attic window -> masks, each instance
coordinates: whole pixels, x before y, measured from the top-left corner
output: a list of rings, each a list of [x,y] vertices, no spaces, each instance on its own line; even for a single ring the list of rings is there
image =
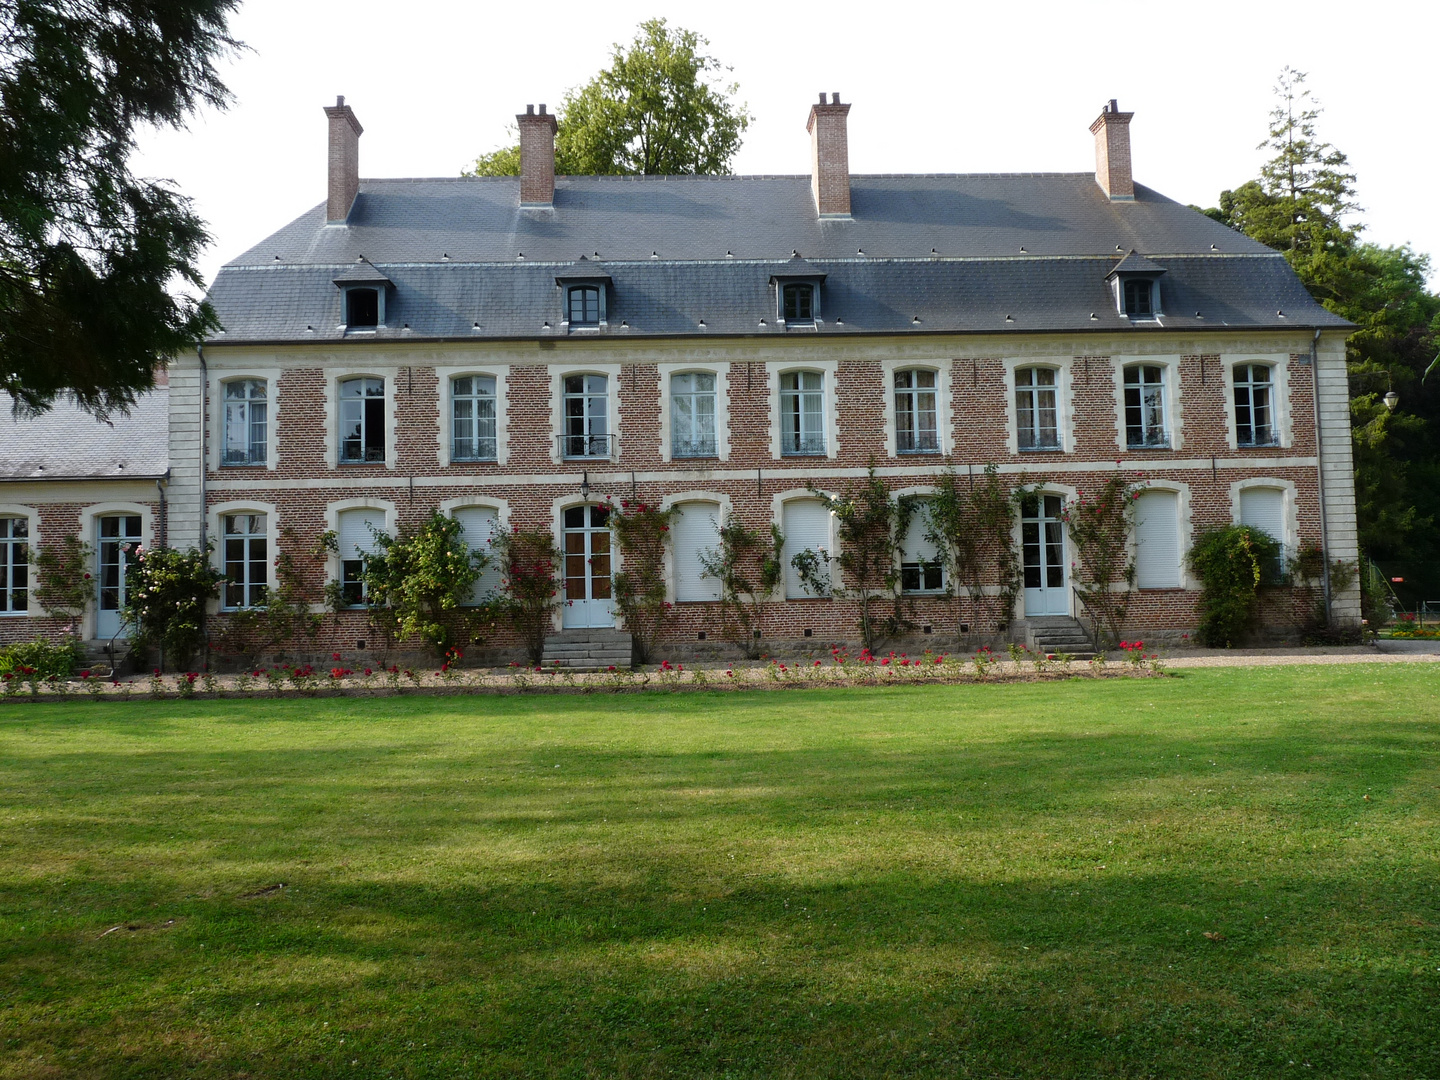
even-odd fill
[[[814,304],[814,285],[809,283],[793,283],[782,285],[782,316],[787,325],[798,325],[813,324],[815,319]]]
[[[1123,295],[1124,315],[1133,318],[1152,318],[1155,312],[1154,296],[1155,280],[1148,277],[1131,277],[1123,280]]]
[[[601,291],[598,285],[578,285],[567,288],[567,306],[568,318],[571,328],[582,327],[599,327],[601,320]]]
[[[380,324],[380,302],[378,289],[367,287],[353,287],[346,290],[345,296],[346,304],[346,326],[350,329],[374,329]]]

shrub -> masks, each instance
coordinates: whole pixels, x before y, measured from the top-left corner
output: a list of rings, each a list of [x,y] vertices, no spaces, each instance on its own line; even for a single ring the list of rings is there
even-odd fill
[[[126,577],[126,600],[122,616],[135,630],[133,639],[137,645],[161,649],[162,664],[167,657],[172,665],[184,667],[205,641],[204,620],[207,601],[216,596],[224,576],[210,565],[209,556],[211,548],[208,544],[205,551],[137,547]]]
[[[383,532],[375,533],[376,551],[363,556],[363,577],[371,620],[389,640],[416,635],[441,656],[457,644],[466,645],[476,638],[478,620],[488,617],[488,609],[467,608],[475,584],[490,558],[485,553],[471,550],[464,539],[462,523],[435,511],[417,528],[402,528],[394,538]]]
[[[828,561],[836,562],[842,572],[844,585],[838,595],[854,597],[860,606],[859,628],[864,648],[874,648],[877,621],[872,613],[872,604],[878,597],[894,595],[898,580],[896,552],[898,547],[897,522],[902,525],[912,508],[902,511],[883,480],[877,476],[872,458],[865,483],[857,488],[851,487],[838,497],[832,497],[809,484],[808,490],[822,502],[836,520],[840,552],[830,561],[809,550],[799,552],[792,561],[801,579],[813,593],[822,595],[831,591]]]
[[[557,568],[561,555],[550,534],[539,531],[513,531],[498,535],[494,544],[500,555],[504,595],[503,607],[523,639],[531,665],[538,665],[543,658],[544,640],[551,625],[553,612],[561,602]]]
[[[979,483],[972,475],[963,486],[952,462],[947,464],[927,505],[928,525],[927,537],[947,564],[947,588],[957,599],[957,640],[960,624],[966,620],[958,599],[961,590],[969,598],[972,635],[981,624],[1004,625],[1013,612],[1021,583],[1020,561],[1014,542],[1015,509],[1017,494],[1001,484],[997,465],[988,464]],[[998,591],[987,594],[987,588],[998,585]]]
[[[0,676],[19,673],[24,667],[32,670],[31,678],[42,680],[54,677],[63,679],[71,675],[84,664],[84,653],[80,640],[74,637],[67,637],[56,643],[38,637],[31,641],[12,644],[0,649]]]
[[[761,655],[760,636],[764,600],[777,586],[783,575],[782,553],[785,537],[773,523],[770,528],[770,546],[766,549],[759,534],[747,529],[737,516],[732,515],[718,530],[719,547],[700,551],[699,560],[704,574],[717,580],[720,588],[722,637],[739,647],[747,658],[754,659]]]
[[[1129,542],[1134,523],[1134,505],[1144,485],[1127,479],[1118,472],[1108,478],[1098,491],[1089,496],[1082,492],[1065,506],[1062,516],[1079,561],[1073,568],[1076,592],[1085,605],[1096,617],[1097,627],[1102,621],[1110,642],[1118,641],[1136,576],[1136,566]]]
[[[1266,532],[1240,524],[1207,531],[1197,537],[1186,559],[1190,568],[1201,581],[1200,616],[1197,638],[1201,644],[1211,647],[1233,647],[1248,632],[1258,612],[1260,583],[1279,555],[1279,545]]]
[[[615,601],[635,642],[638,660],[647,664],[671,606],[666,600],[667,588],[664,558],[676,509],[662,510],[651,504],[623,500],[617,505],[609,505],[608,521],[621,557],[621,570],[612,575],[612,590]]]

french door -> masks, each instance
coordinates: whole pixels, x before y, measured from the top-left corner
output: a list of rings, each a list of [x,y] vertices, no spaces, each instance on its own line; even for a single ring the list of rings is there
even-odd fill
[[[96,635],[99,640],[122,636],[122,610],[126,602],[127,571],[141,538],[141,519],[139,515],[115,514],[97,517],[96,576],[98,593]]]
[[[1025,614],[1027,616],[1070,615],[1070,600],[1067,589],[1064,529],[1061,497],[1054,495],[1031,495],[1022,500],[1021,517]]]
[[[561,624],[566,628],[614,627],[614,610],[611,586],[611,551],[607,509],[600,506],[570,507],[564,511],[564,547],[565,603]]]

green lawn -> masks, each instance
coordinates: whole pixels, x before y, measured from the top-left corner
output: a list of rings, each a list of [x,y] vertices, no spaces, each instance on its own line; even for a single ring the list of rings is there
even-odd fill
[[[1440,1077],[1440,665],[1419,664],[1196,670],[1168,679],[688,694],[0,704],[0,1076],[1096,1077]]]

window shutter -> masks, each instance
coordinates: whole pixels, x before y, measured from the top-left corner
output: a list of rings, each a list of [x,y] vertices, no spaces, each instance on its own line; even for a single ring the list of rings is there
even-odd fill
[[[926,534],[930,531],[929,510],[929,502],[918,502],[914,506],[901,547],[901,561],[905,563],[932,563],[937,561],[937,553],[935,545],[927,539]]]
[[[497,557],[493,549],[493,542],[498,529],[498,513],[491,507],[468,507],[454,510],[453,518],[462,525],[467,546],[473,551],[482,551],[491,558],[473,587],[471,600],[478,603],[500,592],[502,579]]]
[[[823,503],[812,499],[799,499],[784,503],[782,529],[785,536],[783,555],[786,598],[810,597],[816,595],[805,588],[792,562],[793,556],[806,549],[822,552],[833,557],[830,535],[830,516]]]
[[[719,505],[706,502],[688,502],[683,504],[671,527],[672,547],[675,568],[676,598],[680,601],[701,601],[718,600],[720,596],[719,583],[716,578],[705,576],[700,559],[701,552],[718,549]]]
[[[341,560],[357,558],[356,552],[369,554],[374,552],[375,546],[372,530],[385,531],[385,511],[372,509],[354,509],[342,511],[339,516],[339,552]]]
[[[1274,488],[1251,488],[1240,491],[1240,523],[1265,532],[1282,545],[1285,539],[1284,518],[1284,491]]]
[[[1178,500],[1174,492],[1150,491],[1142,494],[1137,501],[1136,511],[1137,584],[1141,588],[1174,588],[1180,586]]]

